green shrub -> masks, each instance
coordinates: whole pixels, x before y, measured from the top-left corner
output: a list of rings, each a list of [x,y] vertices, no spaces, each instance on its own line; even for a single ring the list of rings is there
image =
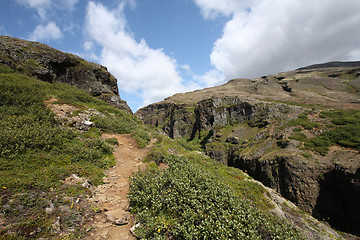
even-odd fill
[[[0,64],[0,73],[11,73],[16,72],[14,70],[6,66],[7,65]]]
[[[91,119],[92,122],[94,122],[96,127],[100,129],[104,132],[112,133],[127,134],[131,133],[135,129],[136,125],[132,122],[125,121],[121,118],[114,116],[93,116]]]
[[[297,133],[295,134],[290,136],[289,138],[292,139],[302,142],[305,142],[307,140],[307,136],[303,133]]]
[[[360,111],[350,110],[347,111],[343,110],[333,110],[331,111],[321,111],[320,117],[328,120],[331,124],[327,123],[327,128],[325,131],[311,139],[307,139],[303,133],[300,133],[300,128],[295,128],[293,131],[297,133],[289,137],[289,138],[304,142],[306,149],[311,149],[321,154],[322,155],[326,155],[331,145],[338,144],[345,147],[360,148]],[[319,124],[309,121],[307,117],[307,112],[305,112],[299,116],[299,118],[290,122],[290,125],[300,125],[308,130],[319,127]]]
[[[357,124],[360,122],[360,112],[359,112],[355,110],[350,110],[346,111],[342,110],[333,110],[331,111],[322,111],[320,117],[325,118],[331,118],[333,123],[337,125]]]
[[[351,147],[355,147],[360,146],[360,124],[347,124],[349,125],[341,126],[337,126],[332,129],[324,134],[324,137],[328,139],[329,141],[345,146]]]
[[[136,140],[139,147],[142,148],[146,147],[150,142],[151,138],[148,131],[147,131],[139,126],[134,132],[132,135],[132,137]]]
[[[310,121],[308,118],[308,111],[303,112],[305,113],[300,114],[298,118],[294,120],[291,120],[289,123],[290,126],[301,126],[305,128],[307,130],[311,130],[311,129],[319,127],[319,124],[315,122]],[[299,128],[295,128],[297,129],[293,131],[300,131]]]
[[[84,136],[88,138],[97,138],[101,137],[101,133],[100,129],[99,129],[95,127],[91,127],[88,131],[84,132],[83,135]],[[115,145],[114,143],[113,145]]]
[[[109,138],[104,140],[106,141],[106,142],[111,145],[116,146],[114,145],[119,145],[119,143],[117,139],[115,138]]]
[[[311,148],[322,155],[326,155],[329,149],[327,148],[332,145],[331,142],[327,141],[327,140],[320,137],[318,137],[309,140],[305,142],[305,147]]]
[[[319,124],[314,122],[304,122],[303,124],[302,122],[302,127],[303,125],[304,129],[309,130],[319,127]]]
[[[199,151],[203,150],[201,148],[200,142],[202,142],[198,139],[195,139],[192,141],[187,140],[186,137],[181,137],[183,138],[177,138],[176,141],[179,145],[186,149],[190,151]]]
[[[138,237],[144,239],[263,239],[269,238],[274,239],[301,239],[300,235],[289,226],[273,216],[251,205],[250,201],[240,197],[228,186],[222,183],[213,172],[207,170],[200,165],[183,157],[178,157],[170,155],[164,159],[171,168],[167,170],[154,169],[145,173],[139,172],[131,178],[131,185],[129,194],[132,210],[141,225],[135,230]]]
[[[323,138],[332,143],[336,143],[343,146],[348,147],[356,148],[360,146],[360,112],[353,110],[348,111],[338,110],[332,111],[322,111],[322,117],[327,117],[331,118],[332,123],[335,124],[332,129],[323,134]]]
[[[298,127],[292,130],[295,132],[301,132],[302,130],[302,128]]]

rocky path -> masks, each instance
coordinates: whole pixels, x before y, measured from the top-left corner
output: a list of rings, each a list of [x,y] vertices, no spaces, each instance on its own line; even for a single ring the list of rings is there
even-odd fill
[[[120,144],[114,148],[116,149],[114,153],[116,160],[116,166],[106,172],[106,177],[104,177],[104,184],[97,187],[92,201],[96,202],[101,211],[101,212],[94,217],[93,228],[90,233],[89,240],[100,240],[105,239],[109,240],[116,239],[137,239],[131,234],[130,229],[133,224],[133,219],[131,219],[130,214],[128,210],[129,206],[129,201],[127,197],[129,189],[129,178],[133,172],[137,171],[142,164],[142,161],[146,156],[151,147],[151,145],[143,149],[138,148],[135,140],[129,134],[104,134],[103,138],[116,138]]]

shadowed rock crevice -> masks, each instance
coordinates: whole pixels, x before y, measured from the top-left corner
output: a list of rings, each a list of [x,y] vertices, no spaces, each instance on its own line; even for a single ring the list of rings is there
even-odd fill
[[[355,174],[347,172],[345,169],[336,168],[320,176],[319,181],[319,186],[320,188],[318,197],[314,209],[313,216],[321,220],[325,220],[333,227],[337,229],[355,234],[360,236],[360,221],[359,217],[360,213],[360,191],[359,187],[360,183],[360,169],[357,170]]]

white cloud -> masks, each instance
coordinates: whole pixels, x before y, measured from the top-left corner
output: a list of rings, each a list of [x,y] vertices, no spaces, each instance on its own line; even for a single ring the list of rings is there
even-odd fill
[[[190,71],[191,70],[189,65],[187,64],[183,64],[185,65],[181,65],[180,67],[185,70],[188,71]]]
[[[196,4],[200,7],[202,15],[207,19],[213,19],[220,15],[228,16],[232,15],[234,11],[241,9],[245,9],[249,7],[251,1],[249,0],[198,0],[194,0]]]
[[[220,14],[231,17],[224,27],[222,37],[215,42],[210,58],[213,66],[224,74],[227,79],[238,77],[257,77],[265,74],[269,74],[292,69],[309,64],[335,60],[360,60],[360,14],[360,0],[347,0],[343,1],[333,0],[245,0],[194,0],[200,8],[205,18],[211,18]]]
[[[49,12],[52,13],[56,13],[57,10],[70,10],[70,11],[74,10],[75,6],[79,1],[80,0],[60,0],[62,1],[55,0],[57,1],[51,0],[16,0],[16,2],[26,7],[31,8],[36,10],[39,16],[42,21],[46,21],[48,18]]]
[[[86,29],[89,37],[102,47],[101,59],[100,62],[107,67],[117,78],[120,89],[129,93],[139,92],[143,101],[143,105],[158,101],[175,93],[190,89],[185,87],[178,71],[180,67],[175,60],[165,54],[162,49],[153,49],[148,46],[145,40],[138,42],[135,40],[133,34],[129,31],[123,11],[125,6],[124,0],[116,10],[110,11],[101,4],[97,4],[93,2],[89,2],[87,9],[87,25]]]
[[[201,85],[205,87],[209,87],[216,86],[222,83],[227,80],[223,74],[223,73],[218,70],[214,69],[209,70],[209,71],[202,75],[194,75],[194,79],[198,81]]]
[[[38,14],[41,19],[46,19],[46,15],[47,9],[51,6],[52,2],[52,0],[16,0],[18,3],[23,5],[37,10]]]
[[[61,5],[66,8],[72,11],[73,10],[74,10],[75,5],[80,1],[78,0],[64,0],[60,1]]]
[[[30,37],[31,40],[41,41],[56,40],[60,39],[64,36],[63,35],[59,27],[54,22],[50,22],[46,25],[38,25],[33,32]]]
[[[84,49],[87,51],[93,50],[91,49],[94,47],[94,43],[91,41],[85,41],[83,44]]]

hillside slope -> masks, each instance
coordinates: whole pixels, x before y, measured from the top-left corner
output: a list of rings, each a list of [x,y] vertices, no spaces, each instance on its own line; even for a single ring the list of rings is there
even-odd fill
[[[75,55],[69,54],[50,47],[42,43],[29,41],[7,36],[0,36],[0,63],[8,66],[11,68],[30,76],[33,76],[43,81],[50,82],[66,83],[88,92],[93,96],[97,97],[121,109],[131,112],[126,102],[120,98],[116,78],[107,71],[106,67],[90,62]]]
[[[197,130],[188,134],[194,141],[186,141],[185,137],[173,140],[151,129],[119,105],[87,89],[82,90],[83,84],[76,85],[77,78],[72,75],[80,67],[81,77],[94,79],[95,84],[100,78],[90,78],[94,73],[93,64],[74,56],[80,62],[80,66],[60,68],[67,74],[57,74],[51,66],[53,59],[52,53],[33,49],[22,49],[20,56],[26,63],[11,60],[8,56],[17,56],[16,50],[22,43],[17,47],[6,47],[7,53],[0,60],[0,239],[79,239],[111,237],[115,228],[124,223],[118,210],[130,210],[136,222],[132,232],[140,239],[201,239],[206,237],[212,239],[358,239],[350,235],[336,232],[326,224],[316,220],[270,189],[266,188],[240,170],[223,165],[204,155],[200,146],[208,153],[212,150],[222,154],[220,147],[236,146],[237,138],[228,134],[237,131],[239,126],[246,130],[244,134],[251,136],[266,125],[262,115],[255,121],[246,122],[248,126],[235,124],[216,129],[219,139],[223,139],[225,143],[213,139],[211,131]],[[138,165],[142,168],[131,179],[129,189],[130,206],[123,205],[126,186],[123,181],[129,177],[123,170],[130,169],[135,170]],[[139,148],[145,148],[154,137],[157,141],[146,158],[147,164],[138,164],[143,155],[136,156],[138,149],[134,150],[134,138]],[[357,113],[352,111],[353,115],[339,116],[333,124],[349,123],[356,126]],[[128,156],[129,165],[120,169],[114,168],[116,156],[119,165]],[[112,136],[127,134],[124,138],[102,139],[103,133],[108,133]],[[50,74],[52,81],[35,74],[44,70]],[[345,144],[355,147],[358,140],[350,138]],[[324,113],[326,119],[341,113]],[[120,185],[110,190],[109,183]],[[24,42],[31,45],[44,46],[38,43]],[[45,55],[35,57],[37,50]],[[36,62],[40,64],[28,66],[28,62]],[[124,149],[131,154],[125,157]],[[123,192],[116,196],[118,190]],[[207,145],[212,141],[214,146]],[[121,232],[130,237],[129,233]],[[110,174],[104,178],[105,173]]]
[[[70,239],[83,237],[88,229],[86,224],[90,222],[97,210],[96,205],[87,199],[92,193],[93,187],[103,182],[104,171],[108,168],[114,166],[113,145],[117,143],[114,139],[106,140],[101,139],[101,132],[107,132],[132,134],[140,146],[148,145],[150,138],[140,121],[125,111],[109,105],[107,102],[93,97],[86,92],[66,84],[45,82],[16,71],[0,63],[0,239],[31,239],[35,238],[58,239]]]
[[[303,69],[254,79],[234,79],[220,86],[172,96],[159,103],[152,104],[139,110],[136,115],[146,123],[154,126],[172,138],[179,138],[200,144],[207,155],[223,164],[236,167],[248,172],[251,176],[268,186],[277,190],[283,196],[293,202],[303,210],[341,230],[360,235],[360,211],[358,207],[360,202],[360,157],[359,153],[360,141],[360,67],[358,63],[336,65],[332,68],[327,64]]]

